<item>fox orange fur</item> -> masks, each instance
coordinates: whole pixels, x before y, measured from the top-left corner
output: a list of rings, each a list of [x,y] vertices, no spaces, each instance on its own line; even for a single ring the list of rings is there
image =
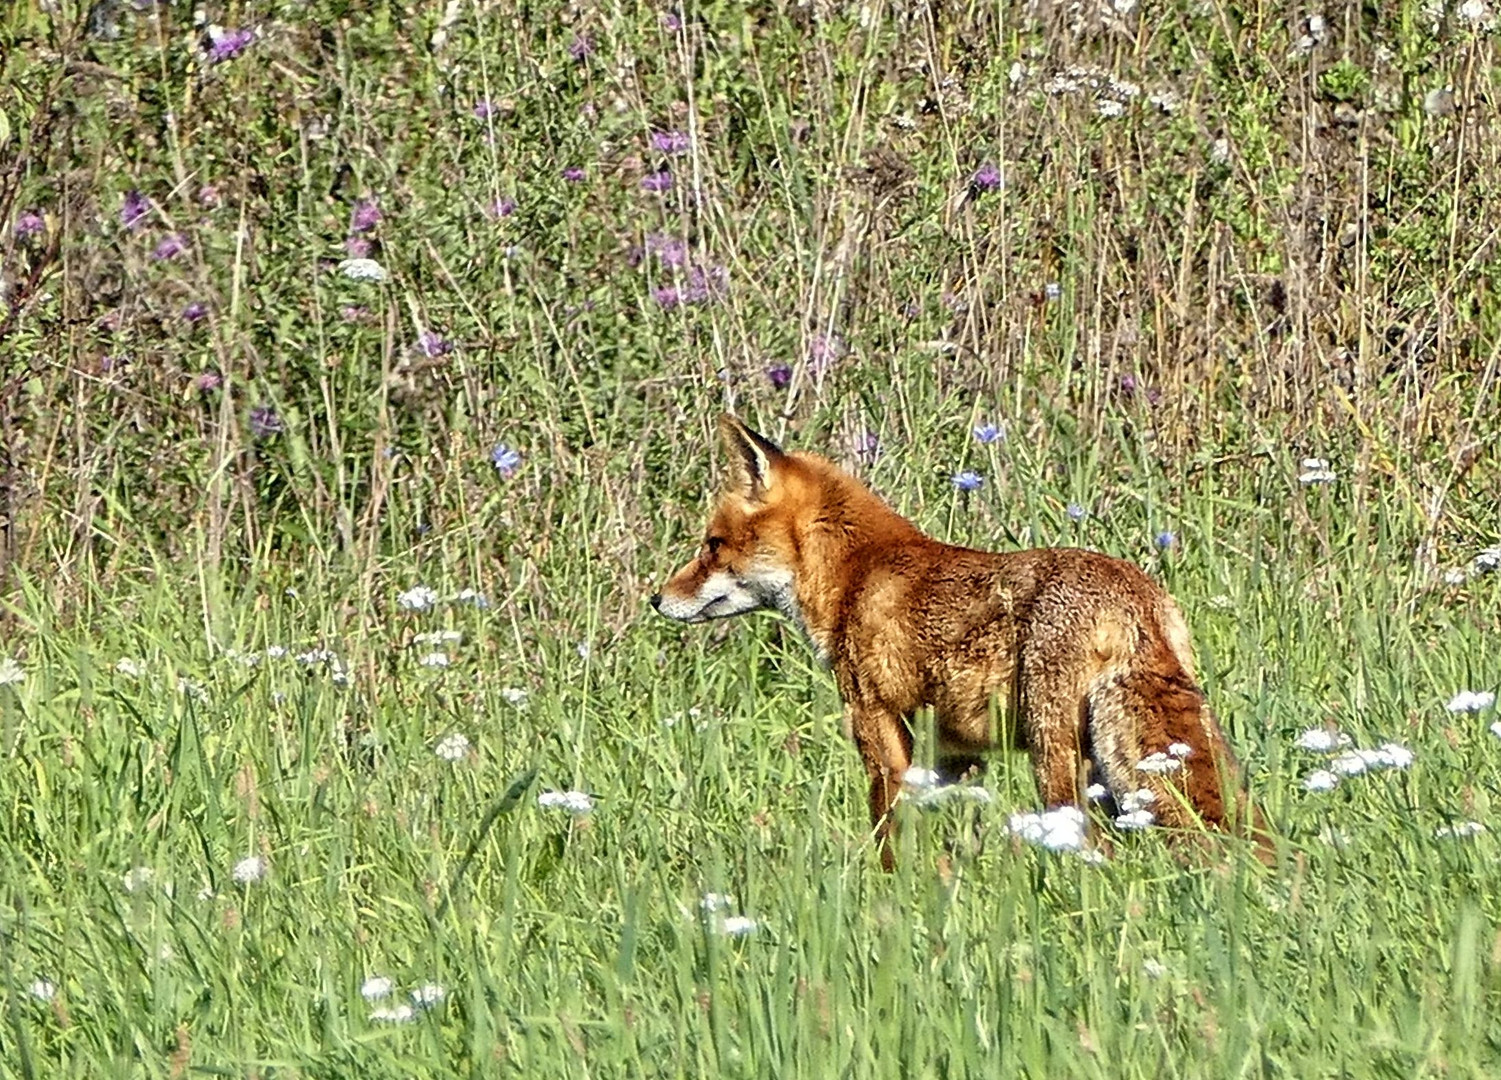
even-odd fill
[[[1049,807],[1078,803],[1092,763],[1116,798],[1147,788],[1156,822],[1177,830],[1244,824],[1269,859],[1271,848],[1263,826],[1246,808],[1235,758],[1198,684],[1187,625],[1172,597],[1140,569],[1122,560],[1075,548],[992,553],[946,544],[926,536],[848,473],[813,453],[787,453],[728,414],[720,422],[732,472],[695,559],[671,578],[651,603],[670,619],[695,622],[773,608],[797,623],[832,669],[845,705],[845,728],[858,747],[870,783],[869,808],[885,868],[892,868],[891,809],[912,759],[911,717],[924,705],[933,710],[941,776],[950,780],[973,769],[1004,731],[1030,751],[1042,800]],[[1139,769],[1150,758],[1169,771]]]

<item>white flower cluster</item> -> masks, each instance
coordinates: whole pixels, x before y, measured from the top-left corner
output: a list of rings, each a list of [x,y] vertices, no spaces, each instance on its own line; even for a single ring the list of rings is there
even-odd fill
[[[1083,851],[1086,843],[1086,820],[1083,811],[1074,806],[1063,806],[1055,809],[1038,812],[1019,812],[1011,814],[1007,827],[1009,832],[1025,841],[1053,851]]]
[[[1297,481],[1304,486],[1334,483],[1338,475],[1331,469],[1328,460],[1322,458],[1308,457],[1301,460],[1301,471]]]
[[[471,744],[468,738],[462,733],[451,733],[440,740],[435,749],[436,756],[442,760],[450,762],[457,762],[463,760],[469,752]]]
[[[581,791],[572,790],[564,792],[551,791],[539,793],[537,800],[538,806],[544,809],[561,809],[575,815],[584,815],[595,809],[593,796]]]
[[[1496,699],[1495,693],[1490,691],[1480,691],[1462,690],[1455,694],[1446,705],[1447,710],[1452,713],[1477,713],[1493,706]]]
[[[424,584],[419,584],[398,594],[397,603],[401,610],[417,612],[429,611],[445,600],[436,590]],[[484,594],[472,588],[464,588],[452,596],[445,599],[448,603],[469,605],[483,610],[490,608],[490,602]],[[459,640],[446,638],[442,640]]]
[[[0,685],[12,685],[21,683],[25,678],[25,671],[13,657],[0,657]]]
[[[406,1023],[415,1019],[417,1010],[431,1010],[446,1001],[447,991],[443,985],[436,983],[426,983],[409,991],[410,1002],[397,1002],[378,1005],[370,1011],[369,1018],[372,1022],[395,1023]],[[368,1002],[385,1002],[395,990],[395,982],[387,976],[377,975],[366,979],[360,987],[361,996]]]
[[[1480,550],[1465,567],[1450,568],[1443,573],[1443,580],[1446,585],[1457,587],[1470,581],[1501,569],[1501,544]]]
[[[1169,745],[1165,752],[1155,752],[1148,755],[1137,763],[1136,768],[1140,771],[1153,774],[1163,774],[1175,772],[1182,768],[1182,760],[1190,756],[1193,750],[1189,745],[1181,742],[1174,742]]]
[[[1141,87],[1135,83],[1117,79],[1103,68],[1081,65],[1075,65],[1055,73],[1044,82],[1043,91],[1050,96],[1058,97],[1080,93],[1089,94],[1094,100],[1096,112],[1103,116],[1114,117],[1122,115],[1128,106],[1141,96]]]
[[[744,937],[754,932],[760,926],[756,920],[742,914],[728,914],[736,905],[733,897],[726,894],[710,892],[704,895],[700,903],[700,909],[706,923],[714,932],[731,937]]]
[[[382,283],[389,279],[389,275],[385,268],[376,260],[368,258],[350,258],[341,261],[338,265],[338,270],[344,277],[360,282]]]
[[[1298,749],[1332,756],[1324,767],[1312,771],[1304,778],[1303,788],[1311,792],[1325,792],[1337,787],[1342,778],[1380,770],[1399,770],[1408,768],[1415,759],[1413,752],[1401,744],[1389,742],[1373,749],[1355,748],[1349,736],[1330,727],[1319,727],[1306,730],[1293,743]]]

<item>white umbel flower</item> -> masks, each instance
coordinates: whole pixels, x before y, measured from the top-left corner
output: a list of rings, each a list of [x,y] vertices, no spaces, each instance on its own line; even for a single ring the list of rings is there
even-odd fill
[[[382,283],[388,280],[389,275],[385,268],[375,260],[368,258],[349,258],[341,261],[338,265],[339,272],[345,277],[358,282]]]
[[[538,794],[538,806],[544,809],[562,809],[577,816],[589,813],[594,807],[593,797],[583,791],[569,791],[563,792],[549,791]]]

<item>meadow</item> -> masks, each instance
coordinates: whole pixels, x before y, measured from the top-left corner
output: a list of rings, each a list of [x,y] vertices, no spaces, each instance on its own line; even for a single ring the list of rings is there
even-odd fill
[[[0,1077],[1491,1077],[1501,1067],[1501,461],[1501,72],[1491,0],[1308,5],[1272,0],[573,3],[488,0],[20,0],[0,20]],[[1082,545],[1139,562],[1178,596],[1194,634],[1207,691],[1281,840],[1273,870],[1232,839],[1201,860],[1090,811],[1115,853],[1102,863],[1032,842],[1013,816],[1041,809],[1026,758],[998,754],[975,795],[904,801],[898,871],[883,875],[866,828],[863,777],[830,679],[792,628],[771,615],[686,628],[652,614],[645,598],[694,551],[722,465],[714,423],[729,408],[777,440],[840,460],[935,536],[977,546]]]

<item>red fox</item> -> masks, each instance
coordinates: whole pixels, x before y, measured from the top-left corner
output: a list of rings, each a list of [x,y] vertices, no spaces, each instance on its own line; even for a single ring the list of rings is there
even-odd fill
[[[1148,805],[1156,823],[1179,830],[1239,825],[1256,839],[1264,862],[1274,855],[1265,828],[1240,791],[1238,764],[1197,682],[1187,625],[1173,599],[1136,565],[1079,548],[990,553],[930,539],[839,466],[812,453],[787,453],[728,414],[719,423],[732,470],[697,555],[650,600],[668,618],[692,623],[774,608],[798,625],[833,672],[845,706],[845,729],[859,750],[870,783],[869,810],[885,869],[893,868],[891,809],[913,757],[912,715],[924,705],[933,710],[940,777],[950,781],[980,766],[979,755],[997,744],[1001,729],[1030,753],[1045,806],[1077,805],[1092,763],[1115,798]]]

